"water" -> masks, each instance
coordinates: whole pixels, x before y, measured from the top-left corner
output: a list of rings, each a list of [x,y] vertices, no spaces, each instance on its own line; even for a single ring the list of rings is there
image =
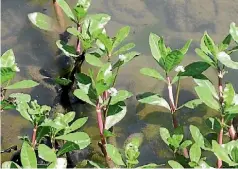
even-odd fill
[[[139,70],[143,67],[149,67],[161,70],[152,58],[148,43],[149,32],[153,32],[164,37],[166,44],[169,44],[173,49],[182,47],[186,40],[193,39],[193,42],[182,64],[184,66],[193,61],[199,60],[199,57],[195,55],[194,49],[199,46],[200,40],[205,29],[216,42],[220,42],[226,35],[229,29],[229,24],[233,21],[237,23],[238,5],[238,0],[226,0],[202,0],[198,1],[192,0],[172,0],[168,1],[164,0],[92,0],[92,5],[89,10],[93,13],[107,13],[113,17],[107,26],[107,30],[110,35],[114,35],[119,28],[126,25],[131,26],[131,33],[127,41],[135,42],[137,51],[142,54],[121,70],[116,86],[119,89],[125,89],[132,92],[135,95],[146,91],[157,92],[168,98],[165,84],[144,76],[140,75]],[[58,38],[57,33],[51,33],[43,32],[32,26],[26,17],[28,13],[37,11],[42,12],[54,17],[54,12],[51,3],[47,1],[25,0],[13,1],[15,0],[2,0],[1,42],[2,53],[8,49],[13,48],[17,62],[21,70],[20,75],[14,80],[27,79],[32,78],[41,82],[41,85],[33,89],[23,91],[23,92],[30,93],[33,99],[37,99],[40,104],[46,104],[52,106],[56,93],[52,86],[46,84],[42,81],[42,77],[38,73],[39,69],[43,69],[52,74],[57,74],[58,69],[55,60],[55,56],[57,52],[55,42]],[[127,101],[128,111],[126,116],[115,128],[117,135],[117,145],[121,148],[128,135],[137,132],[142,132],[145,136],[145,141],[141,148],[140,164],[145,164],[151,162],[160,163],[166,163],[172,156],[159,136],[159,128],[162,127],[172,128],[171,117],[169,113],[163,108],[138,104],[134,96]],[[2,143],[1,148],[3,149],[16,144],[21,144],[17,137],[20,135],[31,134],[31,127],[28,122],[21,117],[17,111],[7,111],[1,113],[1,126],[2,132],[1,139]],[[178,114],[178,119],[181,124],[186,125],[193,124],[201,127],[203,134],[208,130],[204,125],[204,119],[210,116],[215,116],[217,113],[209,109],[205,106],[201,106],[193,111],[186,109],[181,110]],[[84,129],[91,136],[94,148],[99,137],[96,122],[95,112],[89,106],[74,105],[78,117],[85,115],[89,117],[89,121]],[[196,97],[191,79],[186,79],[181,82],[182,87],[179,104],[185,103],[187,101]],[[236,90],[238,89],[238,83],[235,77],[235,71],[229,70],[229,74],[226,76],[225,81],[229,81],[233,83]],[[216,82],[216,73],[210,69],[206,73],[210,79]],[[1,155],[2,161],[9,160],[10,154]],[[76,1],[70,1],[71,5]],[[86,71],[87,67],[86,65],[83,70]]]

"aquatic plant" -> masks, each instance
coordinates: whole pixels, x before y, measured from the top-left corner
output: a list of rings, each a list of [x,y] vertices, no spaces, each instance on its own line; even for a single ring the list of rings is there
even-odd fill
[[[1,88],[1,94],[0,101],[1,111],[6,110],[13,109],[16,107],[15,100],[12,100],[10,97],[6,98],[6,94],[7,90],[11,90],[22,89],[31,88],[36,86],[39,85],[38,83],[32,80],[24,80],[13,83],[11,83],[15,76],[17,72],[21,71],[20,70],[15,61],[15,56],[12,49],[10,49],[3,53],[0,59],[0,68],[1,80],[0,84]],[[16,94],[12,93],[10,96],[18,95],[19,96],[21,94]]]

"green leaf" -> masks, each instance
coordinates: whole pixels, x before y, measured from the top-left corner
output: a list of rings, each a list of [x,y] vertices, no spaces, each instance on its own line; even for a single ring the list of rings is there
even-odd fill
[[[177,162],[173,160],[169,160],[168,163],[173,169],[184,169],[184,167],[180,164]]]
[[[70,127],[66,129],[65,134],[69,133],[76,130],[80,128],[87,122],[88,118],[89,117],[86,117],[78,119],[72,123]]]
[[[37,132],[36,137],[37,142],[39,142],[43,137],[49,133],[50,133],[50,128],[47,126],[41,126],[37,128]]]
[[[226,150],[214,140],[212,140],[212,150],[217,157],[223,161],[227,163],[231,166],[235,166],[238,165],[237,163],[231,161],[231,160]]]
[[[85,56],[85,58],[86,62],[90,64],[91,65],[98,67],[102,67],[103,66],[103,62],[100,60],[101,59],[96,56],[92,54],[87,53]]]
[[[128,36],[130,31],[130,27],[128,26],[124,26],[126,27],[121,28],[117,33],[115,37],[115,41],[113,43],[113,47],[112,48],[114,49]]]
[[[227,112],[229,113],[227,114],[238,114],[238,105],[233,105],[235,106],[230,107],[224,110]]]
[[[55,83],[56,83],[60,85],[65,86],[69,85],[72,81],[70,79],[62,78],[54,78]]]
[[[187,41],[185,45],[184,45],[182,49],[180,49],[180,51],[184,56],[186,54],[189,48],[192,41],[192,39],[191,39]]]
[[[71,57],[69,56],[73,57],[77,57],[80,55],[78,55],[74,46],[68,45],[63,41],[59,40],[57,40],[56,43],[57,46],[65,55]]]
[[[210,65],[208,63],[200,61],[196,62],[194,62],[190,64],[185,67],[185,71],[183,72],[179,72],[178,76],[194,76],[199,75],[210,67]]]
[[[12,68],[10,67],[14,66],[15,62],[15,56],[12,49],[7,50],[5,53],[3,53],[0,59],[0,65],[1,69],[3,67],[7,67]]]
[[[183,135],[181,134],[175,134],[173,135],[171,136],[173,137],[168,138],[168,142],[170,146],[171,145],[176,149],[178,149],[180,145],[180,143],[181,143],[183,139]]]
[[[135,169],[144,168],[159,168],[157,167],[162,166],[154,163],[150,163],[142,166],[140,166]]]
[[[168,138],[170,138],[170,134],[168,130],[168,129],[161,127],[160,128],[160,135],[163,141],[168,145],[169,145]]]
[[[205,120],[207,126],[218,133],[220,130],[221,129],[221,125],[217,118],[213,118],[211,117],[207,119],[206,118],[206,122]]]
[[[169,72],[181,62],[184,56],[179,50],[175,50],[173,51],[166,56],[165,61],[165,68],[166,72]]]
[[[135,44],[133,43],[129,43],[123,46],[113,53],[113,55],[117,55],[116,56],[128,51],[135,47]]]
[[[122,157],[118,150],[117,149],[117,148],[110,144],[106,144],[106,150],[108,154],[108,155],[116,165],[125,166],[124,161],[123,163]]]
[[[209,107],[216,110],[217,111],[219,111],[220,107],[220,105],[218,101],[214,99],[214,96],[213,98],[211,91],[207,88],[202,86],[198,86],[194,88],[196,89],[195,90],[200,99]]]
[[[75,17],[69,6],[65,1],[66,0],[56,0],[56,1],[58,4],[63,10],[68,17],[74,21],[76,21]]]
[[[20,155],[21,159],[21,162],[23,166],[23,168],[37,168],[37,162],[36,155],[34,149],[27,143],[29,142],[24,141],[22,147]]]
[[[1,83],[0,82],[1,85],[6,82],[13,79],[14,78],[16,73],[10,68],[6,68],[2,67],[0,69]]]
[[[196,144],[202,148],[204,148],[204,138],[200,131],[196,126],[190,125],[190,130],[192,137]]]
[[[29,105],[25,102],[20,102],[20,104],[17,104],[17,106],[16,110],[19,111],[22,116],[23,117],[27,120],[31,121],[30,122],[34,121],[30,118],[32,117],[28,114]]]
[[[117,103],[125,100],[131,97],[132,95],[133,97],[133,94],[125,90],[119,90],[117,94],[115,95],[117,96],[112,96],[111,102],[110,105],[113,105]]]
[[[187,140],[185,141],[181,144],[179,148],[183,150],[184,149],[191,145],[192,143],[192,141],[191,140]]]
[[[91,105],[95,106],[95,105],[90,99],[88,95],[81,89],[76,89],[73,94],[80,99],[86,102]]]
[[[229,107],[233,102],[233,100],[235,96],[235,91],[232,84],[231,83],[227,83],[225,87],[223,92],[223,96],[225,104],[225,105]]]
[[[144,75],[149,76],[153,78],[154,78],[165,81],[166,83],[166,80],[164,78],[157,70],[149,68],[142,68],[141,70],[140,68],[140,73]]]
[[[108,111],[105,124],[105,129],[109,129],[113,126],[119,122],[125,117],[127,109],[126,110],[126,106],[124,102],[118,102],[118,103],[114,105],[110,105],[108,109]]]
[[[54,30],[53,27],[53,19],[50,17],[46,15],[39,12],[35,12],[28,14],[29,21],[30,20],[32,23],[33,24],[37,27],[43,30],[49,31],[53,31]]]
[[[53,162],[56,161],[57,157],[54,151],[54,150],[43,144],[40,144],[38,147],[38,149],[39,157],[44,160],[49,162]]]
[[[67,124],[71,122],[72,122],[75,117],[75,112],[71,111],[71,112],[66,113],[63,118],[64,122]]]
[[[115,134],[108,130],[104,129],[103,133],[104,137],[108,138],[106,137],[112,137],[117,136]]]
[[[231,156],[234,162],[238,163],[238,147],[234,147],[231,152]]]
[[[238,27],[236,27],[236,25],[233,21],[230,25],[230,31],[229,31],[231,35],[235,42],[236,41],[238,44]]]
[[[163,57],[161,54],[158,43],[160,39],[160,37],[153,33],[150,33],[149,39],[149,43],[151,51],[152,54],[155,60],[159,63],[161,58]]]
[[[21,169],[21,167],[19,165],[12,161],[6,161],[4,162],[3,162],[1,167],[3,168],[1,169],[8,169],[17,168]]]
[[[27,94],[21,93],[13,93],[9,95],[9,97],[14,98],[15,98],[15,102],[18,103],[22,102],[22,101],[26,102],[30,102],[31,98],[31,96]]]
[[[113,43],[111,39],[106,35],[104,34],[100,34],[98,37],[98,38],[103,44],[106,48],[108,53],[111,53],[113,47]]]
[[[135,57],[140,55],[141,54],[135,51],[132,51],[123,55],[125,56],[124,63],[126,63],[130,61]]]
[[[147,104],[160,106],[165,108],[169,110],[170,110],[170,107],[166,100],[161,97],[160,95],[153,93],[148,92],[141,94],[137,95],[137,100],[141,103],[145,103]]]
[[[189,152],[190,156],[190,160],[193,162],[194,162],[198,163],[201,157],[201,150],[199,145],[195,143],[195,144],[192,145]]]
[[[199,86],[204,87],[208,89],[209,89],[213,96],[214,97],[217,99],[219,98],[215,88],[211,82],[207,79],[200,79],[196,77],[198,76],[194,77],[194,79],[195,83]]]
[[[215,64],[213,60],[205,53],[200,49],[196,48],[195,50],[196,54],[202,58],[205,62],[214,67]]]
[[[220,52],[219,54],[218,52],[217,58],[220,62],[226,66],[226,67],[234,69],[238,69],[238,62],[235,62],[231,60],[231,58],[228,54],[224,52]]]
[[[57,153],[57,156],[60,156],[68,152],[70,152],[74,150],[79,150],[80,149],[79,145],[69,141],[67,141],[61,148]]]
[[[82,34],[74,27],[69,27],[68,29],[67,27],[67,32],[75,36],[79,36]]]
[[[31,80],[23,80],[21,81],[20,81],[6,87],[4,88],[7,89],[20,89],[31,88],[36,86],[40,84],[36,82]]]
[[[194,99],[194,100],[189,101],[178,108],[179,109],[181,109],[183,107],[188,107],[186,108],[194,109],[198,106],[203,103],[202,100],[198,99]]]
[[[217,48],[214,42],[211,38],[207,33],[208,32],[205,32],[204,37],[204,42],[209,51],[214,55],[212,56],[216,56],[217,52]]]
[[[0,109],[3,110],[9,110],[16,109],[16,106],[12,103],[6,100],[2,100],[1,102],[0,100]]]
[[[81,148],[79,149],[83,149],[87,147],[90,143],[90,139],[87,133],[81,132],[74,132],[76,133],[72,133],[56,137],[56,139],[64,140],[72,142],[76,144]]]
[[[232,38],[232,37],[229,33],[222,42],[221,45],[220,43],[218,47],[219,51],[223,51],[227,49],[229,46],[231,42]]]

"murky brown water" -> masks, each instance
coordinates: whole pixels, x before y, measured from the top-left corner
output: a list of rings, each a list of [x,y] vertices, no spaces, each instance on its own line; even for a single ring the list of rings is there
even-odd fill
[[[148,43],[149,32],[153,32],[164,37],[167,44],[174,48],[181,48],[188,38],[194,40],[184,62],[181,64],[185,65],[200,58],[195,55],[194,49],[199,45],[200,38],[205,30],[218,42],[228,33],[229,25],[232,21],[237,22],[238,10],[238,0],[134,0],[92,0],[92,5],[90,9],[92,13],[102,12],[110,14],[113,17],[107,27],[107,31],[112,35],[121,27],[125,25],[131,25],[131,33],[128,41],[136,42],[136,50],[143,54],[122,69],[118,78],[117,87],[120,89],[125,89],[137,94],[147,91],[158,92],[167,97],[166,89],[163,83],[140,75],[139,70],[143,67],[151,67],[158,68],[151,55]],[[57,72],[57,68],[54,59],[57,51],[55,43],[59,35],[40,31],[31,25],[27,18],[27,13],[38,11],[54,16],[53,8],[48,1],[28,0],[2,0],[1,27],[1,47],[3,52],[13,47],[17,62],[21,70],[20,74],[15,80],[31,78],[37,79],[42,82],[37,70],[42,68],[49,72]],[[139,105],[134,97],[127,101],[128,111],[126,116],[116,127],[117,139],[117,143],[119,147],[123,145],[124,140],[131,134],[137,132],[143,132],[145,136],[145,141],[141,149],[140,161],[142,165],[149,162],[165,163],[167,159],[171,158],[172,154],[166,150],[165,145],[161,140],[159,133],[160,126],[172,128],[170,114],[164,109],[158,107]],[[1,113],[1,127],[2,131],[1,140],[3,149],[15,144],[21,145],[18,139],[19,135],[31,134],[31,128],[28,123],[21,117],[17,111],[7,111]],[[179,122],[185,125],[194,124],[200,126],[203,132],[207,130],[204,126],[204,119],[217,114],[209,109],[209,111],[205,106],[201,106],[193,111],[187,109],[181,110],[178,114]],[[52,87],[46,84],[42,84],[34,89],[23,91],[30,93],[33,99],[37,99],[40,104],[52,105],[56,94]],[[89,133],[95,144],[98,139],[94,113],[90,108],[79,105],[73,106],[80,117],[82,112],[90,117],[87,125],[84,130]],[[180,100],[181,104],[196,97],[191,79],[182,80],[182,88]],[[234,71],[230,70],[225,80],[232,82],[238,91],[238,82]],[[216,76],[212,70],[206,73],[212,80],[216,81]],[[1,155],[2,161],[9,160],[9,154]],[[73,0],[69,3],[74,4]]]

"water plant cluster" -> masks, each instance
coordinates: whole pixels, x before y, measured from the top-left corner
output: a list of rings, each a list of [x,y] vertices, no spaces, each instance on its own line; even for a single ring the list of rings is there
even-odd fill
[[[202,60],[191,63],[184,67],[180,65],[186,54],[193,40],[189,40],[179,49],[171,49],[165,42],[162,36],[151,33],[148,38],[152,56],[157,64],[163,71],[145,67],[140,70],[141,74],[155,79],[167,85],[168,99],[163,98],[160,94],[151,92],[141,93],[136,96],[139,103],[163,107],[171,113],[171,124],[174,129],[170,131],[162,126],[159,131],[161,138],[174,155],[173,159],[168,161],[168,165],[173,168],[221,168],[238,167],[238,152],[237,129],[233,125],[233,121],[238,115],[238,96],[232,84],[224,81],[224,76],[228,73],[227,69],[238,69],[238,62],[233,61],[231,56],[238,48],[238,28],[235,23],[231,23],[229,32],[222,42],[216,44],[206,31],[201,39],[200,48],[194,49],[197,55]],[[30,13],[28,17],[33,25],[45,31],[62,31],[63,19],[63,11],[73,24],[62,32],[68,33],[78,41],[74,46],[63,40],[58,40],[56,44],[60,51],[72,60],[72,66],[62,75],[54,78],[55,84],[61,86],[67,93],[72,92],[77,99],[93,107],[96,115],[96,121],[100,138],[97,142],[104,160],[100,163],[87,159],[79,165],[83,167],[110,168],[157,168],[161,166],[160,162],[139,166],[140,147],[143,142],[139,133],[135,134],[126,140],[122,150],[115,146],[111,140],[116,134],[113,129],[116,124],[126,117],[127,108],[126,99],[133,97],[132,93],[126,90],[115,89],[118,75],[123,67],[141,54],[133,50],[135,46],[133,42],[121,45],[130,33],[130,26],[121,27],[113,37],[108,36],[105,26],[111,19],[109,15],[101,13],[95,14],[89,14],[90,0],[81,0],[71,9],[65,0],[52,0],[57,16],[57,25],[51,17],[39,12]],[[16,64],[14,52],[10,49],[1,56],[1,111],[15,109],[27,120],[32,124],[32,137],[25,136],[20,138],[23,142],[20,152],[19,159],[2,163],[2,168],[64,168],[69,167],[68,159],[68,153],[74,150],[82,150],[88,147],[91,142],[89,135],[79,129],[87,122],[88,117],[75,119],[76,112],[70,111],[63,114],[56,112],[46,105],[39,105],[36,100],[32,100],[30,95],[22,93],[14,93],[7,95],[8,90],[31,88],[40,84],[31,80],[27,80],[11,83],[19,69]],[[184,126],[178,120],[177,111],[184,108],[194,109],[203,103],[220,114],[216,117],[207,117],[206,124],[212,129],[209,134],[203,135],[197,126],[189,125],[189,136],[185,136]],[[194,88],[198,98],[179,105],[181,81],[187,77],[196,84]],[[216,72],[217,81],[211,81],[203,73],[210,68]],[[91,67],[84,73],[80,70],[86,61]],[[217,157],[217,162],[208,161],[206,154]],[[229,135],[229,140],[224,141],[224,135]],[[175,77],[170,76],[176,72]]]

